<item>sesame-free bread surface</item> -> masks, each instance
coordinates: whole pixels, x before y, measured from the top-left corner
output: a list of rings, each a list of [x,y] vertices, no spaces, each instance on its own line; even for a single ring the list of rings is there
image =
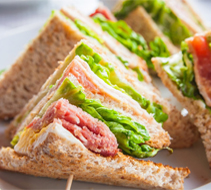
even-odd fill
[[[2,148],[0,151],[0,168],[3,169],[24,173],[36,176],[49,177],[54,178],[67,179],[70,174],[73,174],[75,180],[102,183],[110,185],[125,186],[142,189],[159,190],[170,189],[179,190],[183,189],[184,178],[187,177],[190,172],[188,168],[174,168],[160,164],[156,164],[150,161],[138,160],[128,156],[126,156],[119,152],[115,157],[104,157],[94,153],[85,148],[80,141],[76,139],[73,135],[59,124],[54,123],[46,127],[42,132],[43,133],[37,135],[37,139],[31,144],[26,143],[21,145],[17,144],[14,149],[10,148]]]
[[[71,28],[67,20],[60,15],[56,13],[54,15],[47,23],[36,38],[28,45],[26,49],[11,67],[9,70],[4,73],[0,81],[0,118],[11,118],[18,114],[31,97],[38,92],[43,84],[49,76],[49,75],[53,73],[55,69],[58,65],[58,61],[63,60],[68,53],[75,46],[73,45],[83,38],[76,32],[78,29]]]

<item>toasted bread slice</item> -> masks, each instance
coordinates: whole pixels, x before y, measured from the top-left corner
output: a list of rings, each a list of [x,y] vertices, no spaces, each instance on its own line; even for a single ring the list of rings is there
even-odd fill
[[[202,140],[205,147],[207,158],[210,166],[211,168],[211,148],[210,150],[211,142],[210,128],[211,126],[211,117],[210,112],[206,107],[205,103],[204,103],[200,100],[195,100],[184,96],[180,90],[178,89],[176,84],[172,81],[168,75],[163,69],[161,63],[162,65],[162,63],[161,59],[157,58],[153,58],[153,63],[155,66],[157,72],[163,83],[172,93],[183,106],[187,109],[190,116],[193,121],[193,123],[197,126],[199,131],[201,135]]]
[[[156,164],[150,161],[146,161],[134,159],[129,156],[126,156],[119,152],[115,157],[104,157],[94,153],[85,148],[83,144],[68,131],[58,124],[51,124],[38,134],[36,140],[31,144],[16,144],[15,149],[7,148],[2,148],[0,151],[0,168],[3,169],[20,172],[37,176],[49,177],[54,178],[67,179],[70,174],[74,174],[74,180],[102,183],[111,185],[124,186],[146,189],[174,189],[176,190],[183,189],[184,178],[187,177],[190,172],[188,168],[173,168],[169,166],[164,166],[161,164]]]
[[[168,121],[164,122],[163,127],[169,134],[172,138],[171,141],[171,145],[169,145],[173,148],[187,148],[191,146],[198,140],[200,135],[199,134],[198,130],[195,124],[190,117],[190,115],[183,116],[179,110],[177,110],[177,108],[171,105],[170,104],[170,109]]]

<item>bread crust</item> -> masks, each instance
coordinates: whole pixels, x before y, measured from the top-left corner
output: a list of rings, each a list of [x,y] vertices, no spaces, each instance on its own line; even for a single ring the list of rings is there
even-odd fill
[[[199,132],[200,132],[203,143],[205,147],[206,155],[210,166],[211,168],[211,119],[211,115],[205,104],[200,100],[194,100],[190,98],[183,96],[182,92],[178,89],[175,83],[169,78],[167,73],[162,69],[161,62],[158,58],[153,58],[153,64],[154,64],[159,76],[161,79],[163,83],[172,93],[183,106],[187,109],[190,116],[193,121],[193,122],[197,127]]]
[[[195,11],[188,1],[186,0],[166,0],[166,3],[167,5],[172,11],[183,23],[192,33],[193,34],[197,33],[202,32],[202,31],[207,29],[203,21]],[[195,18],[191,17],[194,16]],[[183,13],[184,11],[184,15]],[[199,24],[200,22],[200,26]]]
[[[170,147],[175,148],[187,148],[193,145],[199,138],[199,133],[197,127],[194,125],[192,120],[189,115],[183,116],[179,110],[174,106],[170,105],[169,117],[167,121],[165,123],[164,121],[163,127],[169,134],[172,138]]]
[[[39,136],[37,140],[33,144],[25,146],[25,151],[22,151],[15,146],[15,150],[10,148],[2,148],[0,151],[0,168],[3,169],[29,174],[36,176],[67,179],[70,174],[74,174],[74,180],[102,183],[110,185],[126,186],[131,187],[147,189],[174,189],[176,190],[183,189],[184,178],[188,176],[190,172],[188,168],[174,168],[160,164],[156,164],[150,161],[138,160],[128,156],[126,156],[119,152],[115,157],[103,157],[97,154],[91,152],[87,149],[71,135],[67,134],[67,138],[60,134],[70,133],[60,125],[56,124],[50,124],[47,128],[45,133]]]
[[[76,31],[76,29],[71,29],[68,25],[66,20],[59,15],[56,13],[49,21],[36,38],[28,45],[26,49],[7,72],[5,73],[0,81],[0,119],[11,118],[18,114],[27,102],[31,99],[34,94],[38,93],[41,87],[48,77],[54,72],[56,67],[58,67],[58,61],[63,60],[70,50],[74,47],[75,43],[79,42],[83,38]]]

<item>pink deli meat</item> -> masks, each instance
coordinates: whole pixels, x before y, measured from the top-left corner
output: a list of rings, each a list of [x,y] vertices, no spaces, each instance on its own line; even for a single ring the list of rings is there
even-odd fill
[[[47,110],[43,117],[34,119],[29,125],[28,128],[30,127],[35,130],[39,130],[44,127],[54,122],[61,124],[62,126],[70,132],[78,139],[83,143],[85,147],[94,152],[100,154],[104,156],[114,156],[118,151],[118,146],[116,138],[109,128],[105,124],[82,110],[82,109],[70,104],[68,100],[64,99],[60,99],[52,104]]]

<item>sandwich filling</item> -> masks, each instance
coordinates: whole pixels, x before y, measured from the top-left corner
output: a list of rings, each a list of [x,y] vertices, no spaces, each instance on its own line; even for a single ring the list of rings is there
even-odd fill
[[[104,40],[98,36],[99,35],[95,33],[92,29],[82,22],[80,20],[76,19],[74,22],[63,14],[62,12],[59,12],[59,14],[67,19],[69,23],[70,22],[73,25],[78,28],[79,31],[83,33],[83,34],[92,38],[96,40],[102,45],[104,45]],[[139,67],[135,67],[137,68],[131,68],[133,71],[137,73],[138,78],[140,81],[144,81],[144,77],[142,73],[142,72]],[[116,56],[121,60],[123,60],[120,56]],[[129,64],[127,61],[127,65],[129,66]],[[123,61],[122,63],[125,65]],[[153,66],[153,64],[150,65]]]
[[[122,19],[126,17],[130,12],[139,6],[142,6],[147,11],[158,26],[165,35],[169,37],[173,44],[180,47],[180,43],[185,39],[191,36],[192,34],[190,31],[182,22],[173,12],[166,4],[167,3],[163,0],[152,0],[154,1],[146,0],[139,0],[133,1],[129,0],[125,0],[122,5],[122,7],[120,11],[115,13],[115,15],[118,19]]]
[[[135,91],[130,88],[132,87],[127,87],[128,89],[128,94],[132,96],[132,97],[139,102],[142,107],[148,110],[148,112],[154,114],[154,116],[158,122],[165,122],[163,121],[167,120],[167,115],[162,112],[162,107],[159,105],[155,103],[149,103],[151,102],[147,100],[143,97],[142,99],[139,94],[135,99],[134,97],[137,95],[132,95],[129,93],[131,90],[131,93]],[[86,35],[95,39],[102,44],[103,44],[103,39],[98,36],[95,32],[88,27],[82,22],[78,20],[75,20],[74,22],[67,17],[62,13],[58,11],[52,11],[52,14],[48,21],[49,23],[50,18],[52,18],[55,14],[59,14],[61,17],[65,18],[70,25],[76,28],[81,32]],[[137,67],[138,68],[133,68],[133,69],[137,74],[139,80],[142,81],[144,80],[144,77],[141,70]],[[16,119],[16,126],[18,126],[24,119],[28,114],[29,113],[25,113],[27,114],[21,115],[17,118]],[[117,57],[122,63],[125,67],[129,68],[129,63],[121,58],[122,57],[118,56]],[[103,72],[104,74],[108,72],[108,69],[106,69],[106,72]],[[94,66],[97,67],[95,68],[100,67],[99,63],[98,66]],[[96,72],[99,74],[99,71]],[[45,26],[47,24],[46,22]],[[52,87],[52,86],[53,85],[49,86]],[[84,53],[80,54],[81,55]],[[117,89],[117,84],[116,87]]]
[[[105,124],[97,119],[93,118],[92,116],[88,114],[80,108],[70,104],[67,99],[60,99],[56,101],[49,106],[45,113],[42,117],[38,117],[33,120],[27,127],[32,129],[37,132],[52,123],[57,123],[61,125],[70,132],[78,139],[82,142],[85,147],[94,152],[100,154],[104,156],[111,156],[115,155],[118,151],[118,145],[116,139],[114,135]]]
[[[175,82],[182,94],[187,97],[196,100],[201,100],[206,103],[207,108],[210,109],[211,105],[211,76],[211,51],[209,43],[210,37],[206,37],[201,35],[195,35],[194,37],[189,39],[185,42],[182,42],[182,51],[175,55],[169,58],[162,58],[161,60],[163,69],[166,71],[171,80]]]
[[[122,80],[121,76],[119,75],[112,64],[104,61],[101,57],[100,55],[95,52],[87,45],[83,43],[77,47],[75,53],[81,57],[82,59],[88,63],[92,71],[100,78],[109,85],[116,89],[121,91],[121,92],[125,93],[130,96],[139,103],[141,107],[147,111],[149,113],[153,114],[153,115],[155,119],[158,123],[162,123],[166,121],[168,119],[168,115],[163,112],[162,110],[162,106],[158,104],[153,102],[153,103],[148,100],[140,94],[129,84]]]
[[[92,93],[99,90],[97,88],[93,83],[83,76],[83,71],[78,66],[76,62],[74,64],[70,64],[63,75],[55,85],[51,88],[55,91],[53,95],[42,108],[36,118],[21,132],[16,135],[11,143],[14,147],[17,144],[22,135],[24,135],[25,131],[32,129],[38,134],[42,127],[46,127],[50,122],[58,122],[67,129],[77,138],[90,150],[105,156],[113,155],[117,152],[116,141],[110,133],[107,135],[103,136],[104,132],[108,133],[105,125],[109,127],[110,131],[114,134],[120,149],[125,153],[135,157],[142,158],[155,156],[160,149],[152,147],[146,142],[150,140],[150,136],[146,128],[143,123],[150,121],[144,121],[147,118],[143,118],[142,124],[135,121],[131,118],[111,108],[105,106],[98,100],[88,98],[83,88],[90,89]],[[76,48],[75,53],[81,57],[87,63],[94,73],[106,83],[114,88],[126,93],[126,91],[133,91],[133,89],[125,84],[121,83],[121,79],[113,80],[116,78],[112,65],[100,59],[103,59],[91,49],[84,44],[82,44]],[[74,75],[80,84],[71,83],[71,76]],[[147,105],[146,101],[147,108],[154,111],[153,108],[157,108],[153,104]],[[114,80],[121,84],[120,87],[110,82]],[[103,144],[106,142],[107,146],[93,145],[98,142]],[[91,138],[87,138],[87,134],[92,134]],[[82,119],[86,119],[87,123]],[[96,118],[91,120],[91,117]],[[66,59],[66,61],[72,61],[67,59]],[[101,130],[96,128],[103,128]],[[90,131],[87,132],[88,128]]]
[[[104,16],[104,15],[97,13],[99,14],[93,15],[93,20],[101,26],[103,30],[107,32],[113,37],[127,48],[132,52],[136,54],[145,60],[149,69],[154,69],[154,67],[151,61],[152,56],[153,57],[167,57],[170,55],[168,50],[165,44],[162,40],[162,39],[157,37],[154,41],[150,42],[150,49],[149,49],[147,44],[143,37],[140,35],[134,32],[123,20],[117,21],[107,20]]]
[[[14,147],[18,143],[19,139],[28,130],[32,128],[35,132],[39,133],[42,128],[47,126],[51,122],[58,122],[62,124],[62,126],[69,130],[77,138],[90,150],[94,152],[100,153],[102,155],[114,155],[117,149],[115,147],[116,143],[111,134],[105,136],[105,140],[101,137],[98,138],[92,135],[91,138],[84,139],[84,135],[88,135],[87,130],[92,124],[90,120],[91,117],[96,118],[95,121],[93,118],[94,126],[97,128],[104,126],[101,130],[97,129],[103,133],[106,129],[105,130],[105,125],[107,125],[116,138],[120,149],[125,153],[137,157],[142,158],[156,155],[159,149],[153,148],[144,143],[150,139],[149,134],[144,126],[134,121],[130,118],[123,115],[112,109],[103,106],[99,100],[87,99],[85,94],[83,92],[83,87],[74,85],[67,76],[58,88],[53,96],[46,104],[42,109],[36,118],[26,127],[24,131],[16,135],[11,143]],[[81,115],[89,124],[85,125],[85,121],[75,118],[75,120],[69,117],[73,117],[69,107],[76,108],[71,105],[74,105],[80,108],[79,110],[73,110],[77,116]],[[99,149],[100,145],[93,145],[94,142],[98,143],[98,141],[103,144],[108,141],[110,143],[100,150]],[[67,103],[68,100],[68,110],[65,110],[66,108],[59,106],[63,103]],[[78,127],[82,128],[79,134]],[[81,113],[82,110],[88,114]],[[60,98],[67,99],[65,101]],[[81,133],[85,133],[81,137]],[[75,124],[78,126],[71,126]],[[84,129],[86,132],[81,131]],[[105,124],[103,126],[102,122]],[[92,133],[92,131],[88,133]],[[94,141],[94,137],[96,138]]]

